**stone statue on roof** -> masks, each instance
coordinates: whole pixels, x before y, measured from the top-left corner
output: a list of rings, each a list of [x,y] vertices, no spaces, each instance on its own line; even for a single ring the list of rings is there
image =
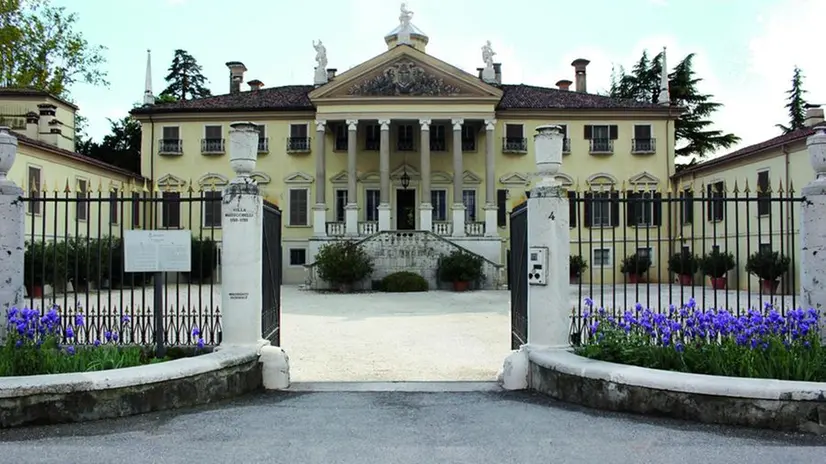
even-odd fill
[[[492,83],[496,82],[496,78],[494,66],[493,58],[497,53],[493,51],[490,40],[487,40],[485,45],[482,48],[482,55],[485,66],[482,72],[482,80],[488,83]]]
[[[322,69],[326,69],[328,62],[327,57],[326,48],[320,39],[317,43],[313,40],[313,46],[317,53],[315,58],[317,62],[318,68]]]
[[[415,13],[407,8],[407,3],[403,2],[400,8],[400,13],[399,20],[401,25],[405,28],[410,26],[410,23],[414,14]]]

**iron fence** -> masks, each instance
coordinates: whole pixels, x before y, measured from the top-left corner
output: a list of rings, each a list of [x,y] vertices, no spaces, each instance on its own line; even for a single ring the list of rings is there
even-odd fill
[[[221,192],[213,188],[196,189],[182,186],[154,189],[131,187],[119,190],[113,187],[92,189],[88,181],[78,180],[76,188],[50,191],[34,190],[23,198],[26,214],[26,243],[24,273],[28,307],[45,312],[52,308],[58,310],[63,326],[72,325],[76,336],[73,343],[92,344],[102,341],[147,345],[156,343],[155,314],[156,301],[161,301],[160,313],[166,345],[219,344],[221,340],[220,277],[220,258]],[[192,233],[192,260],[190,273],[165,274],[161,280],[158,274],[124,272],[124,232],[133,229],[158,230],[190,229]]]

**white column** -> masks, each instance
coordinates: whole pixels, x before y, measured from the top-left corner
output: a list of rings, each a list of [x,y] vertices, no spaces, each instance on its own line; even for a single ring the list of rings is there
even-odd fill
[[[347,235],[354,236],[358,235],[358,214],[359,208],[357,202],[357,134],[358,120],[346,120],[348,128],[348,203],[345,208],[345,232]]]
[[[497,224],[498,208],[496,195],[495,164],[494,139],[496,120],[494,119],[485,120],[486,129],[485,174],[485,205],[484,209],[485,235],[493,237],[498,236],[498,222]]]
[[[236,176],[222,191],[222,233],[221,300],[223,315],[222,323],[223,335],[222,345],[268,345],[262,338],[262,323],[261,319],[262,303],[261,285],[263,270],[262,250],[263,246],[263,201],[257,183],[249,176],[255,169],[257,157],[258,134],[255,124],[248,122],[231,123],[230,138],[230,164]]]
[[[452,235],[459,237],[465,236],[465,207],[463,203],[463,173],[462,128],[464,121],[463,119],[452,119],[453,131],[453,169],[454,173],[453,192],[452,225]]]
[[[800,261],[802,306],[805,311],[811,308],[822,312],[826,311],[826,259],[826,183],[826,127],[818,126],[815,133],[806,140],[812,166],[815,172],[815,180],[801,189],[801,196],[806,199],[801,203],[800,245],[802,251]],[[826,324],[821,322],[821,339],[826,341]],[[794,268],[789,271],[794,273]]]
[[[420,119],[421,132],[420,147],[421,182],[420,201],[419,212],[420,210],[420,230],[432,231],[432,215],[433,207],[431,203],[431,174],[430,131],[431,119]]]
[[[326,236],[326,188],[327,184],[326,173],[326,161],[325,144],[326,124],[326,120],[315,120],[316,132],[316,145],[314,153],[316,165],[316,193],[316,200],[313,209],[313,234],[317,237],[322,237]]]
[[[561,165],[563,136],[560,126],[539,126],[534,137],[536,164],[540,179],[528,200],[528,264],[529,285],[528,292],[528,344],[561,348],[569,346],[569,280],[566,272],[556,272],[569,267],[569,213],[567,196],[563,195],[561,184],[554,178]],[[541,256],[543,252],[548,258],[543,262],[531,261],[533,255]],[[544,284],[535,277],[538,271],[545,276]]]
[[[6,177],[15,161],[18,142],[15,136],[9,133],[9,128],[4,126],[0,128],[0,216],[2,220],[0,224],[0,269],[0,344],[5,340],[6,332],[6,313],[12,306],[22,310],[24,303],[24,292],[23,288],[25,236],[24,219],[25,221],[24,204],[19,200],[24,194],[23,189]]]
[[[390,200],[390,165],[389,161],[390,139],[389,133],[390,127],[390,119],[383,119],[378,121],[380,125],[380,203],[378,207],[378,225],[379,231],[391,230],[391,219],[390,215],[391,211]]]

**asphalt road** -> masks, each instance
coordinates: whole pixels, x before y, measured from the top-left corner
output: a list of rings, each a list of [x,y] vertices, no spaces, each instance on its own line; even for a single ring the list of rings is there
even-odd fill
[[[0,463],[42,463],[117,464],[140,463],[291,463],[427,464],[438,463],[543,463],[563,464],[570,463],[736,463],[826,463],[826,439],[802,435],[705,426],[680,422],[598,412],[564,405],[531,393],[480,392],[450,393],[359,392],[289,393],[261,394],[205,408],[83,424],[30,428],[0,431]]]

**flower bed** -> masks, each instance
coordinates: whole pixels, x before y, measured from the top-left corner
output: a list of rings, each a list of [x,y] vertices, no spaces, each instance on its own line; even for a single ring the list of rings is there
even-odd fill
[[[783,314],[768,304],[761,311],[753,309],[739,315],[723,309],[701,309],[693,299],[679,308],[672,305],[666,313],[660,313],[645,309],[639,303],[633,311],[612,315],[601,308],[594,311],[592,299],[585,299],[588,310],[586,335],[581,345],[574,350],[578,355],[597,360],[663,370],[709,375],[821,382],[826,381],[826,347],[820,344],[819,333],[820,314],[813,309],[796,309]]]

